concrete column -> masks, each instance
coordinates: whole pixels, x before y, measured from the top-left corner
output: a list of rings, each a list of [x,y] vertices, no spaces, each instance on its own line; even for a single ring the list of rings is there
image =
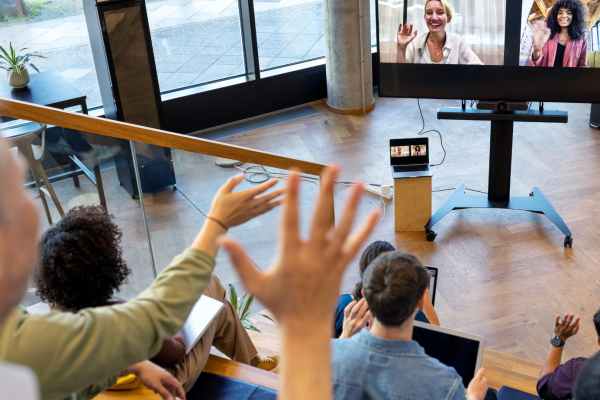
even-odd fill
[[[331,111],[343,114],[358,114],[368,112],[374,108],[375,100],[373,95],[370,26],[370,7],[369,0],[323,0],[326,66],[327,86],[327,106]]]

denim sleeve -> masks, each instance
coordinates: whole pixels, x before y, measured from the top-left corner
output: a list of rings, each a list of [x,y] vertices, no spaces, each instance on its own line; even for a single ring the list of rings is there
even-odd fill
[[[451,387],[454,392],[453,394],[452,391],[448,394],[448,399],[457,400],[465,400],[466,398],[466,394],[465,389],[463,385],[462,380],[459,376],[454,383],[455,384]]]
[[[344,309],[354,300],[350,294],[344,294],[338,297],[335,309],[334,320],[334,328],[335,338],[339,338],[343,331]]]

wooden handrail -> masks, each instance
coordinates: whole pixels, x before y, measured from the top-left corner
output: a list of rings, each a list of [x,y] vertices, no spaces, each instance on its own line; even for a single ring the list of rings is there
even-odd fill
[[[217,157],[221,157],[283,169],[297,168],[307,174],[320,175],[325,165],[297,159],[285,157],[270,153],[238,146],[208,140],[151,128],[144,127],[113,120],[91,116],[5,98],[0,98],[0,115],[8,117],[31,121],[107,136],[198,153]]]

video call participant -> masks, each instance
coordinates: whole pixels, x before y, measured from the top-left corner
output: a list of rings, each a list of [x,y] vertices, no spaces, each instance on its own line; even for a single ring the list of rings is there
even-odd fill
[[[531,66],[546,67],[587,67],[587,61],[588,7],[580,0],[558,0],[552,7],[547,16],[546,22],[538,21],[533,21],[533,49],[531,59]]]
[[[427,0],[425,4],[425,21],[429,32],[418,36],[416,29],[413,34],[413,24],[400,25],[397,37],[397,63],[436,64],[464,64],[479,65],[483,64],[478,57],[469,46],[464,38],[457,34],[446,32],[446,25],[452,21],[452,9],[447,0]]]

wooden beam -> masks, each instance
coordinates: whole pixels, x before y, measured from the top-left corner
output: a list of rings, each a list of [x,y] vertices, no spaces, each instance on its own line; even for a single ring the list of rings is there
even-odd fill
[[[295,167],[307,174],[320,175],[325,165],[297,159],[285,157],[270,153],[194,137],[131,124],[67,111],[33,104],[10,99],[0,98],[0,115],[8,117],[52,125],[95,134],[140,142],[218,157],[222,157],[286,170]]]
[[[596,4],[596,9],[593,14],[590,15],[589,24],[589,28],[591,29],[593,25],[597,22],[600,17],[600,4]]]
[[[539,11],[534,14],[528,17],[528,20],[534,20],[541,17],[546,17],[542,14],[543,13]]]
[[[546,17],[547,13],[547,10],[545,5],[543,2],[543,0],[535,0],[535,2],[540,10],[544,17]]]

